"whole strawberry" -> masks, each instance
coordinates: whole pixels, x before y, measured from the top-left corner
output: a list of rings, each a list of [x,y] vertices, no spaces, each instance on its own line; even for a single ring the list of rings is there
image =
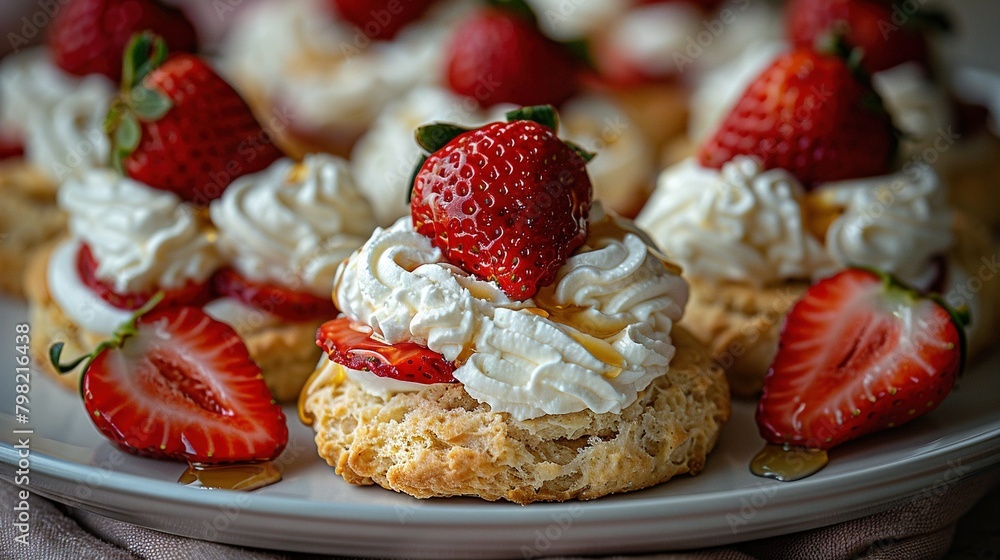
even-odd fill
[[[935,299],[923,297],[883,275],[864,269],[849,269],[811,286],[785,319],[778,350],[767,377],[755,417],[762,437],[772,443],[827,449],[872,432],[904,424],[936,408],[949,393],[963,367],[965,350],[964,319]]]
[[[411,203],[412,222],[416,231],[430,238],[433,244],[441,249],[449,262],[478,277],[496,282],[511,299],[524,300],[534,296],[539,288],[552,282],[558,269],[587,236],[592,187],[584,165],[591,156],[556,137],[557,121],[552,107],[534,107],[508,113],[508,122],[491,123],[475,130],[466,130],[450,125],[431,125],[418,130],[417,139],[432,154],[420,166],[414,180]]]
[[[177,52],[195,52],[198,46],[195,29],[183,12],[175,8],[166,6],[155,0],[67,0],[58,11],[48,31],[47,42],[55,64],[67,72],[77,75],[102,74],[117,82],[122,78],[122,54],[134,33],[148,30],[162,37],[170,49]]]
[[[222,195],[225,188],[238,177],[264,169],[283,155],[257,121],[248,105],[203,59],[187,54],[175,54],[168,57],[163,41],[150,34],[144,33],[136,36],[126,51],[121,95],[112,105],[106,124],[112,143],[112,164],[126,175],[155,188],[174,192],[186,200],[201,206]]]
[[[738,155],[757,156],[767,169],[780,168],[789,171],[808,187],[824,182],[881,175],[889,172],[896,154],[897,140],[893,125],[878,96],[867,81],[841,56],[821,53],[810,49],[800,48],[780,57],[753,82],[715,133],[701,147],[696,157],[704,167],[718,168]]]
[[[421,17],[436,0],[328,0],[337,13],[344,19],[354,24],[367,36],[374,39],[385,40],[391,39],[407,24]]]
[[[57,343],[49,350],[52,363],[62,373],[72,372],[84,361],[81,390],[88,416],[103,435],[126,451],[139,455],[201,463],[222,463],[269,460],[278,456],[287,444],[288,432],[283,411],[274,401],[257,365],[252,361],[243,342],[231,327],[210,317],[196,307],[183,307],[149,312],[159,301],[154,299],[117,330],[113,339],[101,344],[93,353],[68,364],[59,363],[63,344]]]
[[[499,9],[485,9],[475,14],[459,25],[446,50],[446,68],[448,84],[454,92],[474,99],[484,106],[506,103],[521,105],[560,104],[579,91],[579,65],[567,49],[542,35],[530,17]]]
[[[909,16],[907,22],[899,22],[894,13],[892,0],[791,0],[786,6],[786,18],[788,35],[796,47],[814,47],[818,41],[831,32],[842,33],[847,43],[862,50],[864,54],[861,64],[864,69],[871,73],[882,71],[910,61],[915,61],[928,68],[930,51],[923,26],[919,25],[920,18],[914,15]]]

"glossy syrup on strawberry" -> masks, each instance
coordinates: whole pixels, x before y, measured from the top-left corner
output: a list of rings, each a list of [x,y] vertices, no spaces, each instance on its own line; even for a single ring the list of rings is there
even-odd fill
[[[755,418],[762,437],[771,444],[753,461],[753,473],[783,480],[796,480],[823,467],[828,449],[873,432],[903,425],[935,409],[947,397],[964,365],[965,343],[964,318],[936,298],[922,296],[888,277],[866,269],[848,269],[811,286],[788,314],[781,332],[778,351],[767,375]]]
[[[411,200],[411,214],[415,230],[431,239],[432,244],[441,249],[449,262],[482,279],[495,282],[513,300],[526,300],[553,281],[558,270],[587,237],[589,212],[593,190],[585,166],[589,155],[556,137],[557,120],[551,107],[536,107],[510,113],[508,122],[491,123],[473,131],[447,125],[432,125],[418,130],[418,140],[431,153],[416,173]]]
[[[186,307],[150,311],[160,302],[159,294],[117,330],[112,339],[100,344],[93,352],[67,364],[61,363],[62,343],[54,344],[50,351],[51,362],[62,373],[72,372],[82,363],[81,392],[88,415],[96,428],[113,443],[129,453],[163,459],[181,460],[196,465],[213,465],[262,462],[276,458],[285,447],[288,437],[285,417],[264,382],[260,369],[252,360],[243,342],[231,327],[213,319],[198,308]]]
[[[370,372],[378,376],[409,382],[425,384],[457,382],[453,376],[455,365],[445,359],[439,354],[417,344],[407,342],[390,345],[373,339],[371,328],[353,323],[350,319],[345,317],[328,321],[319,328],[317,334],[317,343],[328,355],[330,360],[350,369]]]

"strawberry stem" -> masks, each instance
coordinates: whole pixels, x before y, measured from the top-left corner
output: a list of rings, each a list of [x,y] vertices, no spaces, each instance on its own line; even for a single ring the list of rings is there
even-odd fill
[[[433,153],[441,149],[458,136],[472,129],[449,123],[433,123],[418,128],[415,133],[415,138],[418,144],[428,152]]]
[[[83,355],[68,363],[62,363],[62,354],[65,344],[61,342],[54,342],[49,349],[49,360],[58,373],[62,375],[72,372],[84,362],[83,373],[88,370],[92,361],[102,352],[107,349],[121,347],[126,339],[138,333],[136,323],[139,318],[149,312],[162,302],[165,296],[164,291],[158,291],[140,308],[133,313],[127,321],[118,326],[110,339],[101,342],[92,352]],[[83,374],[80,378],[80,393],[83,397]]]

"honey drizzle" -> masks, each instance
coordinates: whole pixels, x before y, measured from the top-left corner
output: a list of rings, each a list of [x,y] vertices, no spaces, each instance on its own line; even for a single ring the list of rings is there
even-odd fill
[[[328,386],[340,384],[346,375],[342,367],[332,361],[322,358],[326,361],[312,373],[301,389],[297,403],[297,411],[300,422],[307,426],[312,426],[315,420],[314,416],[305,409],[305,404],[308,398],[317,391]]]
[[[786,445],[768,444],[753,458],[750,464],[750,471],[755,475],[784,482],[799,480],[816,473],[828,464],[828,456],[825,450]]]
[[[178,479],[178,483],[194,488],[207,489],[221,489],[247,491],[254,490],[280,481],[282,477],[280,470],[270,461],[253,463],[239,463],[216,465],[189,463],[188,467]]]

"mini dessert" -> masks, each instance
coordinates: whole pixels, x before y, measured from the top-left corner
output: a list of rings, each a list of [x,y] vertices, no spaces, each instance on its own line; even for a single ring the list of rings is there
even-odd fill
[[[249,490],[281,480],[280,472],[266,462],[277,457],[287,444],[288,432],[283,411],[273,400],[262,378],[261,372],[232,328],[209,317],[197,308],[183,307],[157,311],[142,308],[93,351],[67,364],[60,363],[64,345],[56,342],[51,351],[52,365],[63,374],[75,370],[85,361],[80,373],[80,393],[89,417],[101,434],[126,452],[155,458],[188,461],[194,473],[216,473],[215,479],[225,481],[217,487]]]
[[[410,215],[379,230],[339,268],[333,297],[344,315],[323,325],[316,340],[328,354],[302,392],[299,411],[315,430],[319,453],[348,483],[379,485],[418,497],[467,495],[525,503],[543,500],[590,499],[658,484],[680,473],[699,473],[730,411],[725,375],[693,337],[673,325],[682,317],[688,286],[638,229],[591,202],[592,188],[585,169],[586,154],[557,139],[553,112],[536,106],[511,113],[508,122],[496,122],[471,131],[449,124],[421,128],[416,137],[429,153],[415,177]]]
[[[728,63],[701,76],[693,97],[689,133],[693,147],[713,134],[753,79],[779,56],[794,47],[812,47],[838,33],[847,45],[859,48],[865,55],[859,60],[860,67],[871,75],[871,81],[900,132],[900,157],[909,161],[934,165],[949,186],[950,200],[965,213],[994,225],[1000,216],[1000,204],[992,194],[991,182],[1000,154],[1000,142],[982,128],[982,118],[971,126],[963,116],[965,108],[955,100],[961,92],[950,91],[945,68],[935,60],[930,31],[941,25],[942,17],[923,8],[911,16],[910,24],[897,26],[893,4],[884,0],[793,0],[786,5],[786,35],[748,48]],[[686,156],[692,152],[688,150],[679,152]]]
[[[713,355],[726,367],[734,394],[751,395],[758,391],[775,351],[781,320],[811,280],[822,278],[850,265],[867,266],[883,270],[918,290],[945,293],[950,304],[967,306],[971,312],[970,350],[973,354],[986,346],[992,335],[998,287],[989,283],[976,293],[962,289],[980,266],[979,258],[993,253],[992,242],[984,229],[947,207],[945,184],[930,165],[909,163],[894,168],[896,141],[888,114],[879,107],[877,94],[853,73],[843,58],[802,48],[782,56],[755,80],[714,136],[702,145],[697,156],[664,170],[656,192],[637,220],[670,256],[683,263],[691,288],[691,303],[683,324],[713,348]]]
[[[217,248],[230,266],[214,274],[214,293],[220,297],[205,305],[206,312],[232,326],[246,343],[251,355],[264,371],[273,394],[279,402],[294,401],[321,353],[315,344],[315,333],[320,323],[336,312],[330,298],[336,267],[364,243],[375,227],[371,208],[355,186],[343,159],[324,154],[313,154],[298,164],[284,157],[260,173],[243,176],[227,187],[221,198],[211,202],[210,215],[217,232]]]
[[[941,301],[925,297],[871,270],[847,269],[810,287],[789,312],[782,331],[778,351],[766,379],[756,418],[762,437],[770,443],[751,465],[754,474],[786,481],[806,477],[826,465],[826,450],[872,432],[903,425],[935,409],[948,396],[965,363],[965,319]]]
[[[195,50],[196,44],[194,30],[181,12],[152,1],[71,0],[60,7],[48,33],[47,44],[5,57],[0,67],[0,133],[10,144],[22,147],[0,163],[0,191],[5,199],[0,214],[0,290],[21,295],[21,279],[29,256],[35,249],[59,236],[65,229],[65,217],[55,206],[56,189],[62,181],[89,168],[106,164],[109,154],[109,144],[101,128],[121,72],[122,51],[132,32],[149,28],[164,35],[171,47],[180,50]]]
[[[281,157],[237,94],[200,59],[184,53],[167,56],[163,41],[149,34],[137,35],[127,50],[123,94],[113,102],[108,119],[111,130],[112,160],[116,170],[102,168],[89,170],[66,181],[59,190],[58,204],[69,216],[69,237],[36,256],[25,272],[31,315],[41,353],[54,339],[63,340],[75,354],[94,346],[159,291],[166,293],[161,307],[205,304],[212,296],[210,280],[223,263],[215,242],[217,234],[200,207],[222,194],[232,173],[251,172]]]
[[[290,0],[279,2],[262,2],[248,9],[236,23],[222,50],[221,67],[249,102],[261,121],[289,155],[299,157],[307,153],[326,152],[347,156],[355,142],[387,104],[418,85],[432,83],[438,79],[444,41],[450,25],[468,6],[468,2],[412,0],[399,3],[403,11],[382,21],[368,21],[379,12],[377,5],[339,0]]]

